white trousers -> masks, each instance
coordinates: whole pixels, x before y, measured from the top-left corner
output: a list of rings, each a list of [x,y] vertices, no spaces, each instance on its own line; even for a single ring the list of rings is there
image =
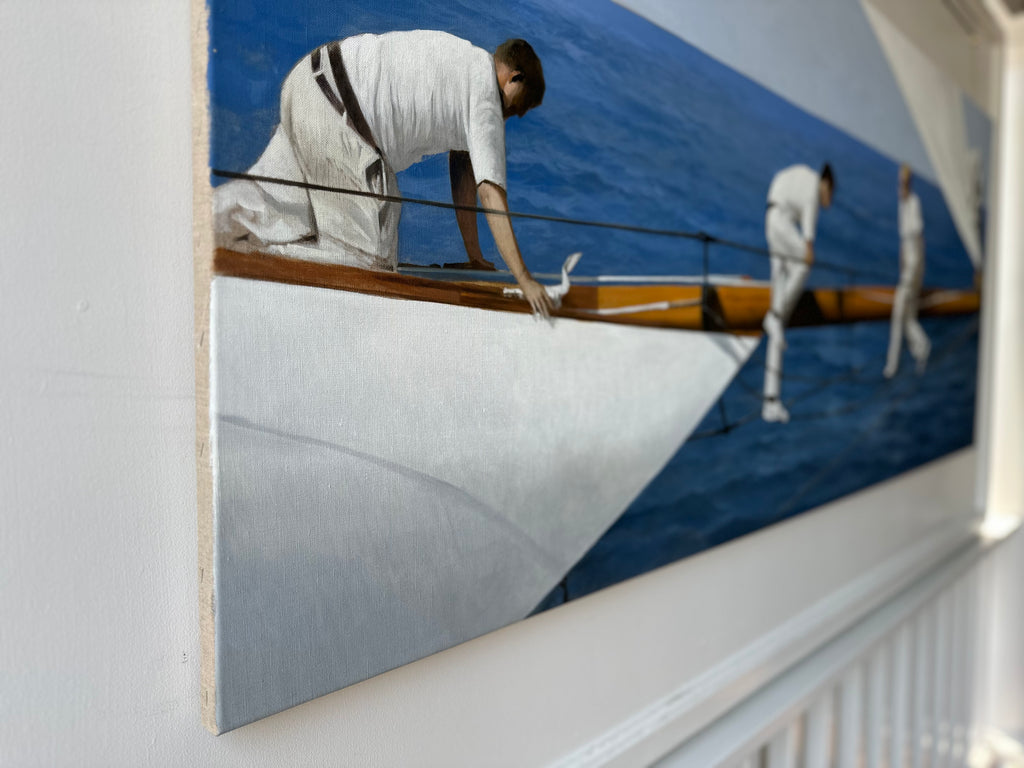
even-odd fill
[[[313,190],[238,179],[216,188],[214,198],[215,231],[219,246],[259,248],[282,255],[373,269],[393,270],[397,268],[397,236],[401,205],[350,194]],[[314,78],[308,56],[298,63],[282,84],[281,122],[264,152],[249,173],[338,188],[398,196],[397,180],[393,170],[330,103]]]
[[[779,320],[774,326],[775,332],[769,332],[767,342],[764,389],[764,399],[779,399],[781,392],[781,381],[783,366],[783,353],[786,346],[784,329],[803,290],[810,268],[804,259],[806,255],[806,242],[794,223],[777,208],[772,206],[766,214],[766,237],[771,257],[771,293],[770,310]]]
[[[923,244],[920,235],[901,239],[901,258],[900,281],[895,293],[893,309],[891,317],[890,336],[886,368],[890,375],[895,373],[899,366],[902,338],[906,337],[908,348],[915,360],[922,364],[927,359],[930,351],[930,341],[917,319],[920,293],[924,269]]]

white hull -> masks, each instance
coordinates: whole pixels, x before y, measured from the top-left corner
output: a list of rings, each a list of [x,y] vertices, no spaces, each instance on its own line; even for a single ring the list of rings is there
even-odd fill
[[[219,726],[226,730],[524,618],[618,517],[688,437],[757,345],[758,338],[558,319],[552,326],[525,315],[222,277],[213,281],[211,393],[215,482],[216,665]]]

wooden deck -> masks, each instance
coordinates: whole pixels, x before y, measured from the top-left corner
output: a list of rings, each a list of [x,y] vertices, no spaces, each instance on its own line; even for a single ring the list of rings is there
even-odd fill
[[[763,318],[769,307],[770,291],[765,285],[733,286],[610,284],[606,285],[573,285],[554,316],[590,321],[691,330],[722,331],[743,334],[760,333]],[[469,281],[434,280],[428,278],[258,254],[219,249],[214,252],[213,273],[218,275],[371,294],[406,300],[435,302],[506,312],[529,312],[528,305],[520,299],[503,295],[507,284],[477,280]],[[869,321],[887,321],[890,316],[895,289],[890,286],[853,286],[833,289],[819,288],[803,292],[788,326],[810,326]],[[975,313],[979,308],[979,293],[973,290],[923,289],[919,316],[960,315]]]

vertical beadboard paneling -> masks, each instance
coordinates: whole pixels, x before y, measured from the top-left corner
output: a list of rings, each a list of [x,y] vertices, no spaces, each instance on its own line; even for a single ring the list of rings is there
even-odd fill
[[[864,670],[861,664],[857,664],[847,672],[842,681],[840,692],[840,705],[837,753],[837,768],[859,768],[863,749],[864,678]]]
[[[909,731],[911,698],[910,694],[913,634],[911,625],[907,624],[898,629],[892,645],[892,664],[891,677],[889,762],[890,768],[903,768],[908,757]]]
[[[889,687],[889,647],[883,644],[872,655],[868,664],[868,686],[865,728],[865,756],[867,768],[882,768],[886,754],[885,745],[890,717],[887,694]]]

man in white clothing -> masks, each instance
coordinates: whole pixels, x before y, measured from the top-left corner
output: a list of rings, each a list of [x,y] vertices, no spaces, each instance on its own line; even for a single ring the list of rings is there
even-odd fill
[[[814,260],[814,240],[819,207],[827,208],[831,205],[835,184],[832,168],[826,163],[820,173],[805,165],[794,165],[776,173],[769,188],[765,224],[766,234],[771,260],[771,308],[764,318],[763,327],[767,335],[767,346],[762,414],[763,419],[772,422],[788,422],[789,414],[781,400],[781,381],[783,353],[786,347],[785,326],[803,290],[807,275]]]
[[[432,154],[448,152],[454,204],[475,207],[478,194],[483,207],[497,212],[485,214],[499,251],[535,313],[547,316],[551,308],[550,297],[524,266],[507,211],[504,121],[540,105],[545,87],[541,62],[526,40],[507,40],[492,54],[448,33],[418,30],[351,37],[316,48],[293,68],[282,85],[280,126],[249,174],[355,191],[344,193],[246,180],[225,183],[215,192],[215,227],[220,244],[373,269],[396,270],[400,203],[379,198],[398,196],[396,173]],[[493,268],[480,250],[475,212],[459,210],[456,216],[471,268]]]
[[[917,318],[919,297],[924,271],[924,257],[923,220],[919,198],[912,190],[912,173],[908,165],[901,165],[899,172],[898,224],[900,240],[900,280],[895,294],[890,331],[890,340],[886,365],[883,372],[885,378],[892,378],[898,370],[900,358],[902,337],[906,336],[909,351],[916,361],[918,371],[923,372],[932,346]]]

